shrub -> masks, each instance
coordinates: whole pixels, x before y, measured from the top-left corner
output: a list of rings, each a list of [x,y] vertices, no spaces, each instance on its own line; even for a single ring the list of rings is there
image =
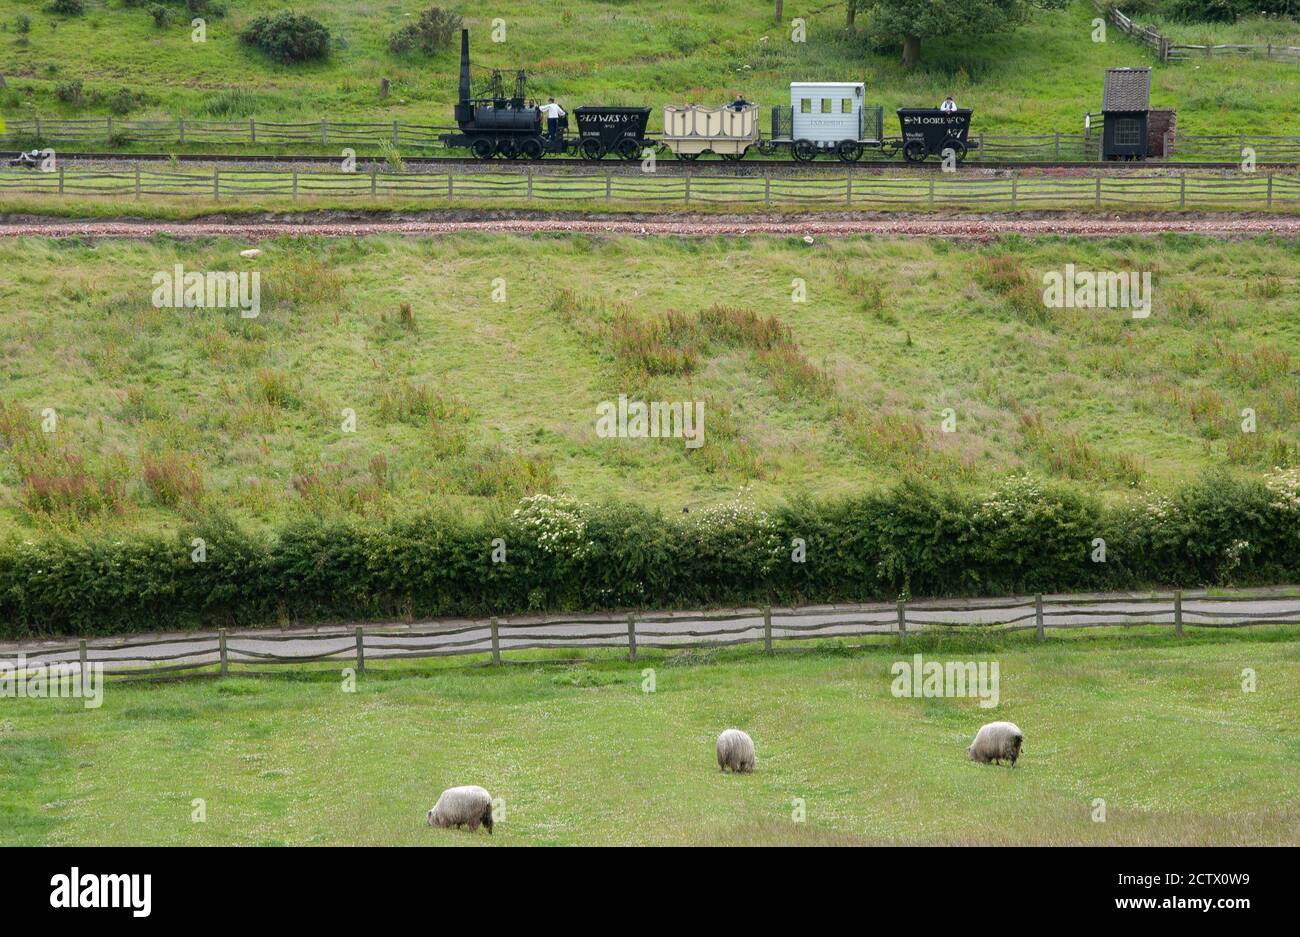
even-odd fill
[[[83,83],[79,78],[71,81],[59,83],[56,87],[55,92],[57,98],[64,103],[79,104],[83,101]]]
[[[24,14],[18,14],[14,22],[16,32],[20,34],[26,34],[30,32],[31,24],[30,18]]]
[[[425,55],[433,55],[440,49],[449,45],[462,27],[462,19],[459,14],[436,7],[430,7],[421,13],[416,21],[403,26],[392,34],[389,41],[389,50],[396,54],[406,54],[416,50]]]
[[[84,6],[81,0],[52,0],[43,8],[46,12],[50,13],[68,16],[78,16],[84,14]]]
[[[148,11],[152,18],[156,28],[161,28],[168,24],[173,18],[173,13],[171,9],[158,3],[154,3],[149,6]]]
[[[240,33],[240,40],[259,49],[269,57],[280,63],[289,64],[324,59],[328,54],[330,34],[325,26],[311,17],[285,11],[273,16],[258,16]]]

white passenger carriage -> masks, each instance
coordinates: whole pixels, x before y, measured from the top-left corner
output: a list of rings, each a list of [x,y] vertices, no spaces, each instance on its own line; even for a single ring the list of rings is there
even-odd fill
[[[861,82],[797,82],[790,85],[790,106],[773,107],[770,143],[776,147],[789,146],[794,158],[804,161],[813,159],[820,153],[833,153],[843,160],[851,162],[860,158],[867,147],[880,147],[882,143],[882,108],[877,105],[868,105],[865,101],[865,85]]]

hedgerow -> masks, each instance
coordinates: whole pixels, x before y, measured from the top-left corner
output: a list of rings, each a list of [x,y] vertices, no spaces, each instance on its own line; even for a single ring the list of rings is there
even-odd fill
[[[1290,469],[1259,482],[1208,476],[1169,497],[1148,496],[1113,505],[1025,477],[1010,478],[987,496],[964,495],[915,481],[887,491],[831,501],[803,500],[765,511],[739,499],[695,514],[667,515],[630,504],[587,505],[542,494],[524,499],[516,510],[473,521],[456,516],[425,516],[384,523],[342,521],[301,523],[264,538],[216,517],[170,538],[145,537],[108,541],[61,537],[0,543],[0,634],[8,638],[407,616],[465,615],[884,600],[895,598],[1277,583],[1300,579],[1300,471]]]

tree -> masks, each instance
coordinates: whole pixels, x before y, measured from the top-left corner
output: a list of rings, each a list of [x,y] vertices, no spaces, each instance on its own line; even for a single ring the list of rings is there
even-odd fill
[[[849,31],[854,31],[856,16],[861,7],[866,7],[866,0],[846,0],[846,29]]]
[[[779,26],[782,23],[783,15],[783,0],[775,0],[775,10],[774,23]]]
[[[948,36],[967,37],[989,34],[1012,29],[1023,23],[1035,9],[1063,9],[1069,0],[941,0],[876,0],[871,26],[874,33],[902,42],[902,64],[910,68],[919,60],[921,39]]]

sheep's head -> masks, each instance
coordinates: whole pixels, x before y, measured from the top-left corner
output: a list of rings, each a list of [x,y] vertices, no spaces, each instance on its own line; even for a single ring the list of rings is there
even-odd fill
[[[430,808],[427,815],[427,822],[430,827],[436,826],[435,817],[435,808]]]

